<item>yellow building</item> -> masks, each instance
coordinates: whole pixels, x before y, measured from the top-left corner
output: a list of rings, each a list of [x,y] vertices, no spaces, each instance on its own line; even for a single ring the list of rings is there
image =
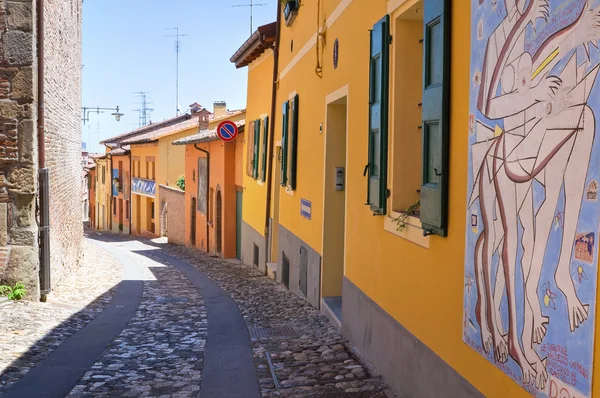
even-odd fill
[[[160,122],[143,128],[143,134],[137,133],[130,138],[123,140],[121,144],[131,146],[131,189],[132,199],[131,203],[132,227],[133,234],[151,237],[166,236],[166,223],[164,219],[167,207],[160,199],[160,185],[175,187],[178,179],[185,176],[185,148],[180,146],[172,146],[173,142],[181,138],[194,134],[208,126],[210,115],[209,111],[197,104],[192,104],[190,113]]]
[[[244,149],[239,151],[243,156],[236,168],[243,169],[243,191],[241,260],[246,264],[259,268],[262,272],[266,272],[266,265],[274,260],[267,248],[268,242],[265,238],[265,230],[269,228],[271,218],[266,219],[267,183],[267,163],[271,157],[267,155],[273,151],[269,149],[269,133],[272,127],[270,118],[272,102],[272,91],[268,82],[272,82],[274,62],[273,49],[276,31],[276,23],[259,27],[231,58],[231,62],[235,63],[236,68],[248,67],[248,80],[246,118],[247,128],[243,141]],[[241,200],[242,192],[237,194]]]
[[[95,157],[94,161],[96,164],[96,178],[94,182],[96,185],[95,191],[96,199],[96,219],[95,228],[99,230],[106,230],[110,229],[110,191],[111,187],[110,174],[108,167],[107,156],[102,156],[100,157]]]
[[[567,13],[562,24],[549,24],[545,12],[535,14],[537,2],[497,2],[433,0],[341,0],[301,2],[285,0],[278,20],[275,113],[270,116],[267,95],[273,82],[269,63],[270,49],[257,49],[260,37],[250,38],[231,59],[238,67],[249,66],[247,120],[259,119],[263,113],[276,121],[267,141],[273,143],[273,168],[267,168],[265,179],[244,177],[245,262],[262,267],[271,262],[278,280],[329,316],[364,356],[405,397],[466,397],[589,396],[600,393],[590,353],[598,354],[600,344],[594,342],[598,218],[596,146],[592,147],[594,102],[586,103],[597,72],[597,58],[589,59],[586,38],[596,45],[595,37],[568,35],[585,31],[584,1],[558,1],[548,6],[551,16]],[[564,134],[542,137],[529,121],[549,115],[567,116],[560,102],[551,102],[561,81],[577,95],[571,129],[562,124],[549,127]],[[270,178],[272,183],[269,213],[261,212]],[[263,154],[246,138],[245,153],[252,157]],[[576,158],[554,156],[566,147],[582,154]],[[522,44],[530,38],[531,23],[538,23],[536,42]],[[537,143],[522,139],[530,130]],[[566,222],[565,213],[573,214],[576,222]],[[547,156],[541,166],[537,166],[537,156]],[[516,210],[510,203],[529,204]],[[265,229],[265,215],[273,221]],[[518,147],[520,155],[508,153]]]

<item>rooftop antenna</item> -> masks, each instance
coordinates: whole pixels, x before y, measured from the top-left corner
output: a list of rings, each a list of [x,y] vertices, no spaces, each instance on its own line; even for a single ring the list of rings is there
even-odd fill
[[[250,4],[246,4],[232,5],[232,7],[249,7],[250,9],[250,37],[254,33],[253,28],[253,8],[256,7],[260,7],[269,5],[265,3],[261,3],[255,4],[254,5],[253,0],[250,0]]]
[[[142,107],[133,111],[140,113],[139,114],[139,127],[143,127],[147,125],[150,117],[150,113],[155,109],[149,107],[152,103],[148,97],[148,92],[139,91],[141,92],[135,92],[135,97],[140,101],[136,103]]]
[[[173,35],[167,35],[164,37],[175,37],[176,39],[175,45],[176,55],[176,116],[179,116],[179,111],[180,113],[179,106],[179,56],[181,45],[180,37],[189,36],[186,34],[180,34],[178,26],[175,28],[167,28],[164,30],[170,30],[170,31],[174,30],[177,32]]]

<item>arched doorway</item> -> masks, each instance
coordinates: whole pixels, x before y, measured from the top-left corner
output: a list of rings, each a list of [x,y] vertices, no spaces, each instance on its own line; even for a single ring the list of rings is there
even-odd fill
[[[216,201],[216,249],[218,255],[222,254],[222,201],[221,190],[217,188]]]
[[[197,202],[196,198],[192,198],[191,201],[191,212],[190,223],[191,221],[190,230],[190,245],[195,247],[196,243],[196,210]]]

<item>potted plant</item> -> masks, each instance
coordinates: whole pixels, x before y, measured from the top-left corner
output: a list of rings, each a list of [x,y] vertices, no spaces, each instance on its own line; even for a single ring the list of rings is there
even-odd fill
[[[420,200],[417,200],[397,217],[391,220],[397,224],[397,230],[402,233],[408,225],[408,218],[414,216],[418,216],[420,209]]]
[[[118,177],[115,177],[113,180],[113,184],[114,184],[117,191],[120,191],[121,189],[120,181]]]

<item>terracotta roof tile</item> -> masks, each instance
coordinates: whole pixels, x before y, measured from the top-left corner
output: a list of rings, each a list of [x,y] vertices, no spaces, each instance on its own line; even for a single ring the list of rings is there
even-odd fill
[[[199,118],[188,115],[188,119],[160,128],[150,131],[144,134],[134,136],[134,137],[126,139],[121,142],[123,144],[138,144],[154,142],[164,137],[190,129],[197,128],[199,124]]]
[[[157,123],[153,123],[131,131],[109,138],[100,142],[100,144],[118,144],[123,142],[128,139],[142,135],[144,135],[157,129],[159,129],[190,119],[192,116],[188,114],[177,116]]]
[[[211,130],[203,130],[196,134],[186,137],[180,139],[173,142],[173,145],[185,145],[206,142],[214,141],[219,140],[218,136],[215,129]],[[236,122],[235,122],[238,127],[240,134],[244,132],[245,124],[245,120],[241,120]]]

